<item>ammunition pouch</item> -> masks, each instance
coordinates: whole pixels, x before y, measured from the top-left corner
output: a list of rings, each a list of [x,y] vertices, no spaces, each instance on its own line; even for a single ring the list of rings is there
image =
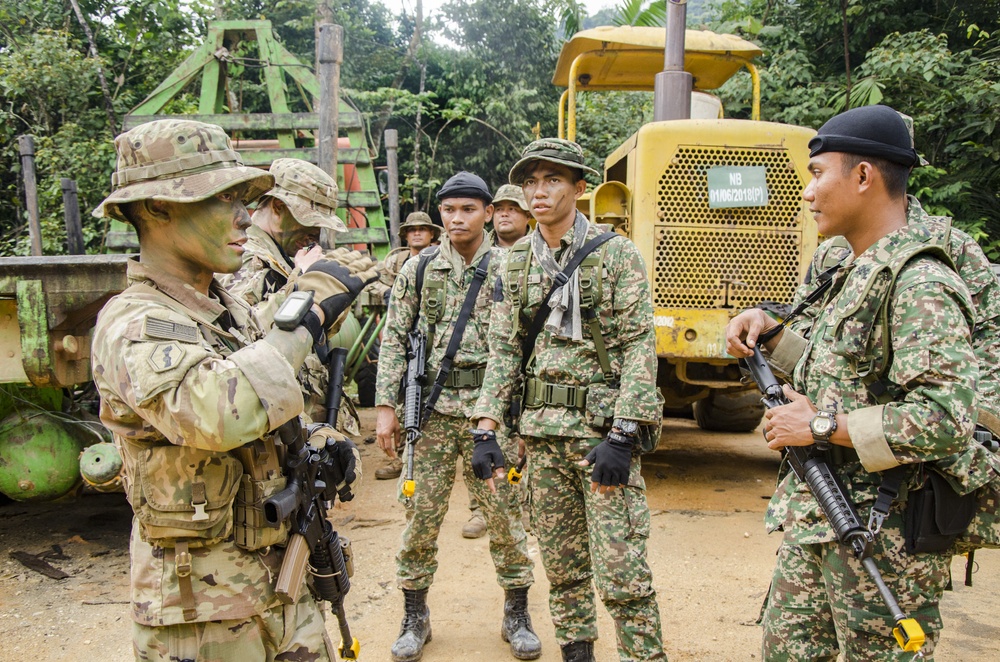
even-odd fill
[[[137,468],[138,479],[132,482],[129,498],[138,518],[142,538],[149,543],[163,547],[174,547],[179,540],[187,542],[189,548],[213,544],[229,537],[233,528],[233,503],[243,471],[239,462],[228,453],[207,451],[184,446],[160,445],[141,450],[138,454]]]
[[[977,499],[975,492],[960,496],[942,475],[933,470],[927,470],[925,480],[920,489],[909,492],[904,519],[905,549],[910,554],[948,551],[958,538],[968,528],[976,513]]]
[[[597,382],[589,385],[586,394],[586,405],[585,409],[586,421],[589,426],[603,431],[611,427],[614,416],[615,406],[619,393],[619,389],[611,387],[605,382]]]
[[[286,544],[288,537],[288,522],[283,520],[277,528],[269,526],[264,518],[263,505],[268,498],[280,492],[286,487],[287,481],[282,471],[276,444],[271,436],[245,445],[231,452],[237,458],[244,471],[240,481],[238,494],[233,507],[234,517],[234,540],[239,547],[251,551],[278,544]]]
[[[274,545],[286,544],[288,537],[288,521],[282,521],[278,528],[272,528],[265,521],[263,509],[264,501],[284,489],[288,480],[282,475],[268,480],[256,480],[244,473],[240,481],[240,486],[234,506],[234,540],[239,547],[251,551]]]

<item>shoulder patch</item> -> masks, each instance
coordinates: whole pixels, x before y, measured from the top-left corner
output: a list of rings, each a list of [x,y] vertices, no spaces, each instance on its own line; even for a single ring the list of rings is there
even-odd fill
[[[193,343],[198,341],[198,329],[196,325],[192,324],[186,324],[164,320],[152,317],[146,317],[143,330],[146,337],[155,339],[170,340],[179,340],[184,342]]]
[[[180,362],[186,351],[176,342],[169,342],[167,343],[158,343],[154,345],[148,357],[148,362],[153,371],[157,373],[163,372],[177,366]]]
[[[396,298],[402,298],[405,294],[407,288],[408,282],[406,276],[400,275],[396,278],[393,289],[393,293]]]

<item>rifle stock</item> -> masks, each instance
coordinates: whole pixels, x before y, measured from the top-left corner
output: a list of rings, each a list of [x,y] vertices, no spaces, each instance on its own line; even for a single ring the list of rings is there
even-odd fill
[[[885,583],[871,555],[871,546],[874,536],[861,522],[854,504],[848,497],[840,481],[827,462],[821,448],[814,444],[810,446],[788,446],[784,448],[790,467],[797,477],[806,484],[833,528],[840,544],[849,547],[875,583],[896,624],[893,633],[901,649],[907,652],[918,652],[924,646],[925,634],[917,621],[905,615],[891,591]],[[784,395],[781,387],[758,347],[754,346],[752,358],[741,359],[741,365],[746,367],[763,396],[761,401],[769,409],[788,404],[789,400]]]

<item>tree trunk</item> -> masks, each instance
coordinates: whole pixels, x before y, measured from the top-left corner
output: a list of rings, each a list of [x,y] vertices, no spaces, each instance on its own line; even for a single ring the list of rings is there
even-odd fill
[[[105,78],[92,32],[84,16],[77,0],[70,0],[78,21],[87,36],[91,55],[94,59],[104,100],[112,138],[118,135],[118,127],[114,113],[111,95]]]

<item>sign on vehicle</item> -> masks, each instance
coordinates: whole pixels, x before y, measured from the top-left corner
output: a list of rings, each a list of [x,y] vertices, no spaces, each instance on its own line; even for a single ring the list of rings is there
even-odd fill
[[[707,174],[708,178],[709,206],[714,209],[721,208],[761,207],[768,205],[768,191],[766,181],[766,170],[764,166],[747,166],[743,167],[727,166],[710,167]]]

